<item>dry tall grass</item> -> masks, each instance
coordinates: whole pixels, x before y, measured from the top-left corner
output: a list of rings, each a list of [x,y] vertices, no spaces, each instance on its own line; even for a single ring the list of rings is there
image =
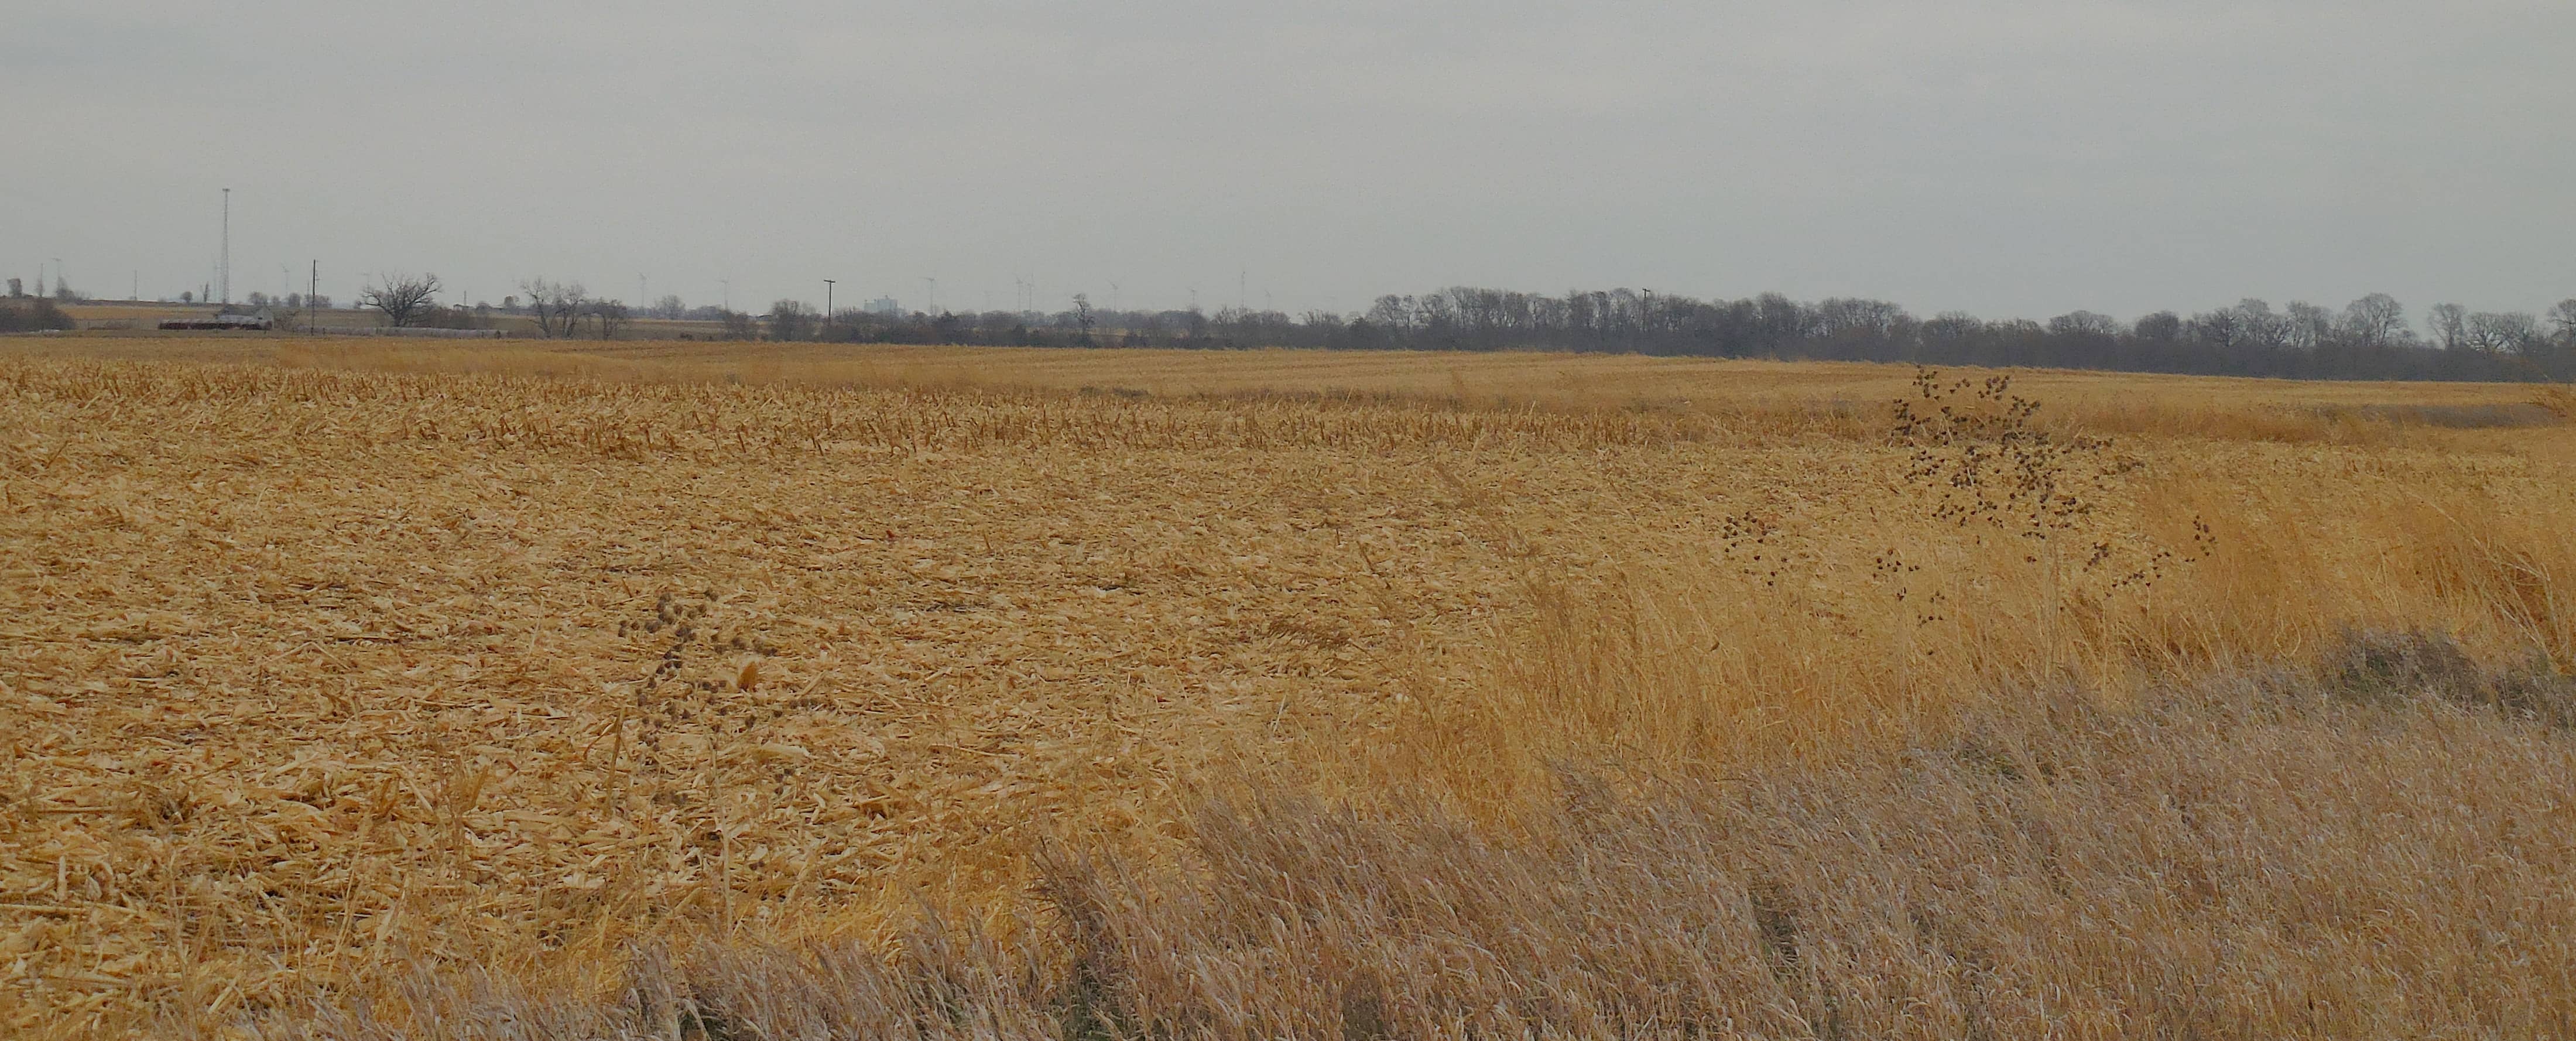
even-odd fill
[[[2576,683],[2550,673],[2481,674],[2447,642],[2414,635],[2353,640],[2329,658],[2322,681],[2242,674],[2156,691],[2121,709],[2066,694],[1973,714],[1958,737],[1722,778],[1660,781],[1635,794],[1581,774],[1528,826],[1497,830],[1401,796],[1360,811],[1288,796],[1203,806],[1178,867],[1054,853],[1037,901],[998,931],[924,921],[885,958],[865,945],[705,948],[678,962],[649,952],[607,998],[458,985],[458,974],[415,976],[407,1010],[434,1009],[444,1037],[645,1037],[1770,1038],[2287,1038],[2556,1037],[2576,1030],[2576,912],[2563,897],[2576,860],[2563,798],[2576,783]],[[411,1036],[361,1008],[281,1025],[266,1037],[355,1041]]]
[[[2048,401],[2016,438],[2116,438],[2049,473],[2084,509],[2040,537],[1942,507],[1974,444],[1892,444],[1885,401],[1910,392],[1905,373],[1880,369],[1519,358],[1430,375],[1389,360],[1254,353],[1196,359],[997,353],[971,379],[870,357],[757,360],[557,354],[93,340],[23,346],[1,360],[0,725],[12,757],[0,820],[0,1020],[19,1033],[290,1018],[311,998],[397,1017],[444,1001],[398,989],[414,968],[469,965],[566,994],[563,1015],[593,1015],[585,984],[633,941],[878,937],[928,902],[961,914],[1016,905],[1043,836],[1073,833],[1146,885],[1197,885],[1156,871],[1217,855],[1193,799],[1239,774],[1357,809],[1261,815],[1251,829],[1321,837],[1341,812],[1393,845],[1454,833],[1503,848],[1554,849],[1568,765],[1617,780],[1606,815],[1744,813],[1689,777],[1824,777],[2025,718],[2018,690],[2091,691],[2102,719],[2162,718],[2178,677],[2236,674],[2328,653],[2350,627],[2450,632],[2476,661],[2576,663],[2575,551],[2557,531],[2576,510],[2576,445],[2563,425],[2444,418],[2529,399],[2516,388],[2347,387],[2055,375],[2014,385]],[[1050,1017],[1064,994],[1039,923],[956,987],[1026,987]],[[2342,709],[2281,724],[2407,747],[2436,723],[2372,731]],[[2527,841],[2565,841],[2570,825],[2541,817]]]

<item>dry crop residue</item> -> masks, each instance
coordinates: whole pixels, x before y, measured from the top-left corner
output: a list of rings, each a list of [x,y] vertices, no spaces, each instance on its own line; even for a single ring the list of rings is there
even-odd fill
[[[0,356],[0,620],[0,1028],[123,1023],[156,1011],[218,1019],[321,989],[366,997],[402,963],[471,961],[510,971],[598,959],[638,933],[739,929],[756,940],[845,927],[874,908],[1019,884],[1032,840],[1049,832],[1144,846],[1166,841],[1191,785],[1238,762],[1333,765],[1400,746],[1473,769],[1601,740],[1684,755],[1725,735],[1712,703],[1786,734],[1802,712],[1859,714],[2060,664],[2032,656],[2030,596],[1905,489],[1908,453],[1872,435],[1849,381],[1902,390],[1901,371],[1600,361],[1629,382],[1687,378],[1712,395],[1734,372],[1825,381],[1823,402],[1526,404],[1572,358],[1461,360],[1471,402],[1249,392],[1224,366],[1324,365],[1394,381],[1390,362],[1298,355],[1192,359],[1213,398],[1034,389],[877,387],[831,367],[738,386],[692,368],[591,371],[557,356],[394,351],[253,365],[135,359],[221,345],[195,340],[66,345],[125,360]],[[2183,430],[2134,438],[2146,464],[2102,508],[2120,526],[2182,533],[2202,514],[2219,526],[2216,562],[2095,606],[2078,660],[2184,662],[2294,654],[2346,621],[2439,625],[2492,645],[2576,643],[2576,627],[2547,596],[2571,569],[2562,542],[2519,554],[2521,523],[2576,511],[2563,430],[2399,432],[2379,420],[2241,419],[2225,414],[2102,411],[2100,422]],[[1871,559],[1895,545],[1955,598],[1919,627]],[[1120,387],[1122,356],[1063,353],[1061,380]],[[1626,630],[1549,606],[1556,595],[1628,611]],[[1750,517],[1777,541],[1730,557],[1729,524]],[[2122,377],[2053,377],[2098,402],[2119,399]],[[2164,515],[2133,508],[2150,480]]]
[[[903,883],[966,888],[1009,883],[1028,835],[1047,827],[1101,834],[1166,826],[1167,788],[1199,764],[1295,737],[1376,725],[1410,686],[1443,682],[1444,646],[1481,637],[1510,580],[1431,465],[1481,441],[1484,473],[1564,525],[1607,516],[1601,535],[1643,526],[1618,474],[1556,465],[1593,435],[1311,405],[1173,407],[1123,402],[603,385],[19,360],[0,370],[9,466],[1,555],[0,718],[12,764],[0,816],[0,952],[15,1024],[98,1008],[241,1007],[399,957],[522,959],[675,924],[783,922]],[[842,428],[817,442],[786,421],[819,414]]]

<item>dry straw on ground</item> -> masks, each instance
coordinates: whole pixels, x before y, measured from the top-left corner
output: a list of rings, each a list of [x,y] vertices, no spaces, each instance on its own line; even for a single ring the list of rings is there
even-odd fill
[[[2312,385],[2061,375],[2018,380],[2051,437],[2111,436],[2121,464],[2086,469],[2084,519],[2043,554],[2013,532],[1945,517],[1885,412],[1909,374],[1879,368],[1572,358],[887,351],[760,356],[678,344],[601,354],[92,340],[22,346],[0,361],[0,729],[11,756],[0,813],[0,1027],[73,1033],[153,1021],[225,1024],[306,1001],[382,998],[412,967],[467,964],[571,987],[638,936],[867,936],[926,901],[966,913],[1016,900],[1044,834],[1152,857],[1187,849],[1191,800],[1223,777],[1253,772],[1367,803],[1386,790],[1427,785],[1461,818],[1527,825],[1562,787],[1551,763],[1610,760],[1684,776],[1936,733],[1997,692],[2077,684],[2115,695],[2158,677],[2313,657],[2349,625],[2451,631],[2480,659],[2576,661],[2575,550],[2556,532],[2576,510],[2576,442],[2515,388]],[[2121,583],[2163,549],[2176,557],[2147,582]],[[2087,572],[2096,543],[2121,559]]]
[[[2286,1038],[2557,1037],[2576,1029],[2576,914],[2560,896],[2576,861],[2560,799],[2576,781],[2576,682],[2539,672],[2481,672],[2439,637],[2393,634],[2352,639],[2328,654],[2322,677],[2230,676],[2154,690],[2118,709],[2065,693],[1971,714],[1959,734],[1806,763],[1627,788],[1576,773],[1528,827],[1495,830],[1402,794],[1356,811],[1272,791],[1199,810],[1181,868],[1054,852],[1028,919],[1058,922],[1048,930],[927,924],[881,954],[861,943],[703,947],[679,959],[649,950],[605,1000],[450,972],[412,977],[411,1007],[436,1009],[452,1036],[725,1037],[1691,1038]],[[363,1041],[402,1036],[365,1009],[280,1026],[273,1037]]]

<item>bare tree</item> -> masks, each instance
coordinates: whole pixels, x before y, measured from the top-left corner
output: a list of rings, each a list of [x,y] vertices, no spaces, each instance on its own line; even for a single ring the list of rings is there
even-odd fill
[[[2305,350],[2312,350],[2333,340],[2336,322],[2333,313],[2324,307],[2301,301],[2293,301],[2284,308],[2284,322],[2288,330],[2288,345]]]
[[[2539,322],[2532,314],[2521,312],[2491,313],[2475,313],[2467,319],[2464,344],[2471,349],[2487,353],[2524,353],[2541,339]]]
[[[746,340],[754,338],[757,333],[757,326],[753,316],[745,312],[727,309],[722,311],[722,322],[725,338],[736,340]]]
[[[600,340],[614,339],[627,328],[631,321],[630,310],[621,300],[602,300],[594,303],[590,308]]]
[[[2241,312],[2235,308],[2223,308],[2193,316],[2190,322],[2191,335],[2199,342],[2225,348],[2241,347],[2249,342]]]
[[[674,294],[666,294],[653,304],[647,313],[654,318],[673,320],[681,319],[686,316],[687,308],[682,298]]]
[[[2433,339],[2443,349],[2456,349],[2463,345],[2467,330],[2467,310],[2457,303],[2439,303],[2428,309],[2427,324]]]
[[[2572,348],[2576,348],[2576,297],[2561,301],[2553,307],[2548,316],[2558,338],[2565,342]]]
[[[382,275],[359,294],[360,306],[380,310],[396,328],[411,326],[426,316],[428,311],[435,306],[435,297],[443,287],[435,274],[415,276],[400,274]]]
[[[2384,293],[2372,293],[2351,302],[2344,310],[2340,323],[2340,333],[2349,342],[2367,346],[2387,346],[2406,341],[2411,335],[2405,320],[2403,306],[2393,297]]]
[[[2047,324],[2048,331],[2056,335],[2089,335],[2107,337],[2117,335],[2122,329],[2121,324],[2111,316],[2085,310],[2079,310],[2052,318]]]
[[[816,316],[814,310],[800,301],[789,299],[781,299],[773,303],[769,319],[770,337],[777,340],[798,340],[806,338],[814,326]]]
[[[1859,298],[1831,298],[1818,303],[1813,309],[1813,327],[1817,335],[1827,339],[1883,336],[1909,319],[1902,307],[1891,302]],[[1614,294],[1614,320],[1623,325],[1633,324],[1632,316],[1640,309],[1630,307],[1625,300]]]
[[[540,278],[522,282],[521,289],[528,297],[527,310],[536,322],[540,335],[547,338],[569,338],[574,334],[587,302],[586,289],[579,283],[559,283]]]
[[[2183,320],[2172,311],[2160,311],[2140,317],[2133,325],[2133,335],[2139,340],[2156,343],[2170,343],[2180,338],[2184,325]]]
[[[2267,301],[2257,298],[2244,298],[2234,309],[2238,315],[2239,343],[2259,348],[2279,349],[2288,346],[2292,339],[2292,322],[2289,316],[2274,311]]]

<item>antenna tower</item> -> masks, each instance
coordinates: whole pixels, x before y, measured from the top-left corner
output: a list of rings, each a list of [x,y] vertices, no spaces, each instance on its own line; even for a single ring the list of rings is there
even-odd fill
[[[222,229],[220,242],[221,251],[218,272],[218,278],[221,295],[221,304],[230,305],[229,282],[230,271],[229,248],[229,187],[222,188],[223,198]]]

